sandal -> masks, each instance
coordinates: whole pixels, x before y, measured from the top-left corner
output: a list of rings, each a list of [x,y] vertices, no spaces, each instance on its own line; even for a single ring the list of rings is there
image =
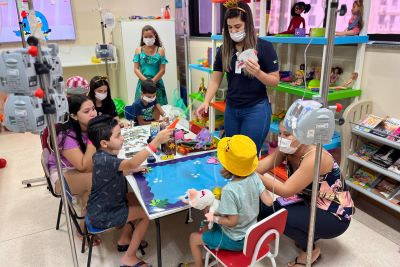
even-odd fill
[[[119,267],[140,267],[145,265],[147,267],[152,267],[152,265],[147,263],[143,261],[140,261],[134,265],[130,266],[126,265],[122,265]]]
[[[117,243],[117,248],[118,252],[124,252],[128,250],[129,246],[129,244],[123,245],[118,245]],[[144,240],[142,240],[139,246],[138,250],[142,250],[148,247],[148,242]]]
[[[294,261],[294,264],[290,265],[289,264],[286,266],[291,267],[298,265],[302,266],[306,266],[306,264],[304,263],[298,262],[298,257],[296,257]],[[320,253],[317,258],[313,261],[311,265],[315,264],[321,257],[321,253]]]

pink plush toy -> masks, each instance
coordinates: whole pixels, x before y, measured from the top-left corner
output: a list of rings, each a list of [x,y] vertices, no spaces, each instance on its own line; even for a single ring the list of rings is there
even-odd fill
[[[198,191],[195,189],[189,189],[186,194],[181,200],[185,203],[189,204],[192,207],[196,209],[203,210],[208,207],[209,208],[209,212],[205,214],[207,221],[209,221],[208,227],[210,230],[213,226],[213,220],[214,214],[218,208],[219,204],[219,200],[216,199],[213,193],[209,190],[205,189]]]

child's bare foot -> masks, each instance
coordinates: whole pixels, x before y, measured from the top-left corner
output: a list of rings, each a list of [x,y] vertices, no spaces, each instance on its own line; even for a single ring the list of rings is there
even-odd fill
[[[96,234],[93,239],[93,247],[97,246],[101,244],[101,240]],[[79,238],[82,242],[84,237],[78,233],[76,234],[78,238]]]
[[[297,267],[304,266],[306,265],[307,253],[307,252],[302,251],[295,259],[294,261],[288,263],[288,267]],[[320,248],[316,246],[312,253],[312,264],[313,264],[320,258],[321,254]]]
[[[123,265],[124,266],[147,267],[151,267],[151,264],[149,264],[139,259],[135,256],[136,257],[129,257],[126,255],[124,255],[121,259],[121,261]]]

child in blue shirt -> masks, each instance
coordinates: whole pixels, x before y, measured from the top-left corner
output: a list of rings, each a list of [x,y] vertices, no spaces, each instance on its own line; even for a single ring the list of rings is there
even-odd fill
[[[159,103],[157,102],[156,97],[157,88],[155,83],[150,80],[144,80],[146,81],[141,81],[142,85],[141,86],[141,98],[137,100],[133,103],[133,107],[135,119],[138,125],[144,125],[151,124],[152,121],[157,121],[160,119],[160,115],[165,117],[165,113],[162,109]]]
[[[194,266],[199,267],[204,266],[202,259],[202,245],[204,244],[213,249],[222,249],[236,251],[240,251],[243,249],[246,232],[252,225],[256,224],[259,211],[259,203],[260,199],[266,205],[271,206],[273,201],[270,195],[263,184],[259,176],[255,171],[258,165],[257,150],[255,143],[249,137],[242,135],[235,135],[232,137],[226,137],[220,140],[218,144],[217,153],[218,159],[223,167],[222,172],[228,171],[233,174],[232,179],[222,190],[221,200],[218,209],[215,214],[207,214],[207,220],[215,223],[211,230],[203,233],[192,233],[190,237],[190,246],[194,260]]]
[[[124,266],[150,266],[136,257],[136,252],[148,227],[149,219],[133,193],[127,193],[126,181],[124,175],[131,173],[141,165],[151,153],[154,153],[159,145],[168,141],[173,131],[168,129],[159,132],[149,145],[130,159],[120,159],[117,156],[123,144],[123,139],[120,126],[116,119],[108,115],[101,115],[90,120],[88,127],[88,136],[97,150],[93,157],[93,167],[92,186],[87,207],[87,215],[90,223],[97,228],[123,228],[121,236],[118,241],[119,246],[130,244],[127,250],[121,261]],[[128,223],[138,220],[133,234],[132,229]]]

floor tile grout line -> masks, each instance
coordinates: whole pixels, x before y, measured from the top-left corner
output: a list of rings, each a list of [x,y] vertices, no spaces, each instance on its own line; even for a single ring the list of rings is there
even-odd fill
[[[54,227],[46,229],[45,229],[35,232],[12,238],[4,240],[0,240],[0,244],[14,240],[29,236],[40,233],[48,231],[54,229]]]

